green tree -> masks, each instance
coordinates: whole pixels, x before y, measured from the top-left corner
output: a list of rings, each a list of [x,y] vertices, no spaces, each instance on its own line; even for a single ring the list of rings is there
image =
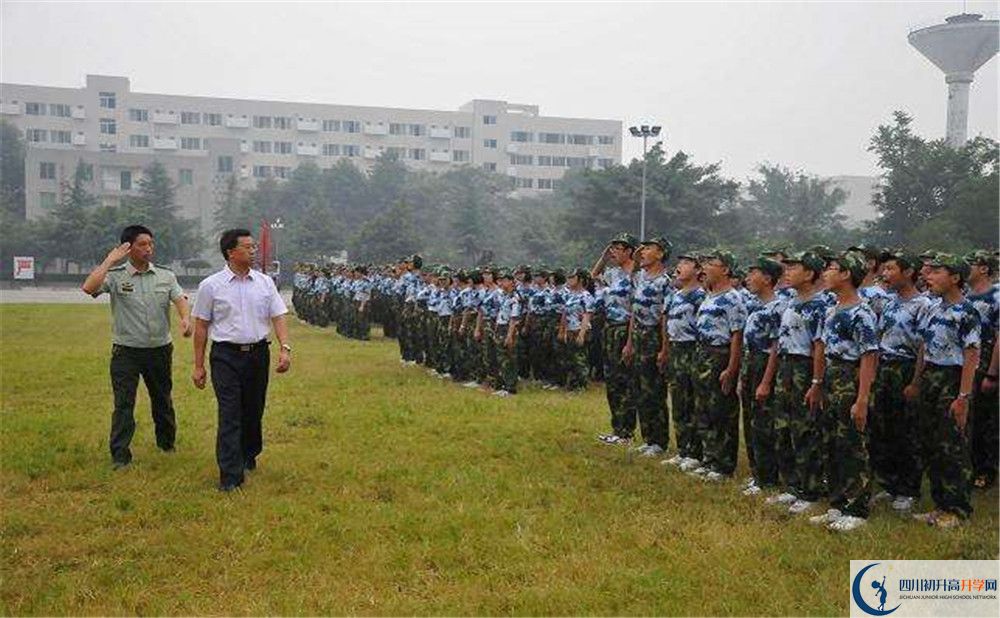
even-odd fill
[[[157,262],[168,263],[175,260],[194,257],[199,251],[200,245],[197,235],[197,220],[180,218],[175,200],[176,189],[165,168],[159,161],[155,160],[143,170],[143,174],[138,183],[139,196],[123,198],[122,203],[122,219],[134,224],[142,224],[147,226],[155,233],[157,249]]]
[[[0,211],[14,218],[23,220],[25,216],[25,145],[19,130],[15,126],[4,120],[0,120]]]
[[[397,260],[403,256],[417,252],[421,248],[413,220],[411,208],[401,200],[385,212],[377,216],[364,225],[351,242],[350,257],[355,261],[388,262]]]

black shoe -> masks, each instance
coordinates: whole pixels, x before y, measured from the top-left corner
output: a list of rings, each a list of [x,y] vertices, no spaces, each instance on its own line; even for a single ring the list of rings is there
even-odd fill
[[[240,490],[242,483],[220,483],[218,489],[220,492],[227,493]]]
[[[254,456],[245,460],[244,469],[248,471],[252,471],[256,469],[256,461]]]
[[[173,453],[175,452],[175,448],[174,446],[171,446],[167,447],[159,447],[162,452],[167,453]]]
[[[117,471],[123,469],[127,467],[131,464],[131,461],[113,461],[112,465],[112,469]]]

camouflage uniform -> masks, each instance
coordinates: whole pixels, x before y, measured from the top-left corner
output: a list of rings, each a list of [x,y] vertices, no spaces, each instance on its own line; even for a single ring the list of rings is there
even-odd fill
[[[498,288],[485,288],[480,308],[482,316],[482,333],[481,346],[482,358],[481,363],[482,383],[498,389],[499,382],[498,373],[499,369],[498,362],[498,347],[496,343],[497,330],[496,325],[496,319],[500,306],[502,291]]]
[[[971,430],[973,467],[975,476],[984,479],[987,486],[995,481],[998,471],[998,451],[1000,451],[1000,427],[997,422],[1000,411],[1000,401],[995,393],[981,393],[980,388],[989,368],[993,354],[998,322],[1000,318],[1000,286],[994,284],[982,294],[970,294],[966,297],[976,310],[980,318],[981,330],[981,350],[980,361],[975,378],[971,408],[972,425]],[[978,251],[965,259],[971,263],[979,264],[990,259],[995,271],[995,260],[986,252]]]
[[[633,283],[633,276],[618,267],[607,269],[603,275],[608,284],[605,289],[604,302],[606,322],[602,336],[604,344],[603,354],[606,395],[610,409],[612,432],[618,437],[631,438],[636,428],[637,416],[636,403],[631,386],[631,371],[623,362],[622,351],[628,338],[628,324],[631,317],[631,299]]]
[[[563,362],[566,368],[567,378],[566,387],[571,390],[581,390],[586,388],[589,375],[588,352],[588,341],[586,337],[583,344],[577,343],[582,324],[584,314],[592,314],[594,307],[594,298],[585,288],[578,291],[568,291],[565,301],[564,313],[566,336],[565,350],[566,356]]]
[[[522,310],[520,296],[514,291],[509,294],[501,293],[499,300],[499,307],[496,320],[495,344],[497,349],[498,371],[497,389],[506,391],[512,394],[517,393],[518,373],[517,364],[518,360],[516,345],[516,325],[521,316]],[[505,342],[510,329],[514,329],[514,349],[509,348]]]
[[[678,452],[681,457],[701,460],[703,456],[703,438],[699,432],[696,418],[694,377],[696,372],[696,348],[697,336],[696,315],[699,307],[705,296],[705,291],[698,286],[690,290],[675,290],[666,307],[666,328],[669,341],[669,358],[667,370],[671,407],[671,412]]]
[[[666,406],[666,390],[663,373],[657,363],[657,356],[661,348],[661,323],[664,318],[664,310],[672,292],[669,275],[664,271],[653,278],[644,270],[637,273],[632,294],[632,320],[631,341],[634,352],[632,390],[639,417],[641,433],[646,444],[656,445],[666,450],[669,443],[669,425]]]

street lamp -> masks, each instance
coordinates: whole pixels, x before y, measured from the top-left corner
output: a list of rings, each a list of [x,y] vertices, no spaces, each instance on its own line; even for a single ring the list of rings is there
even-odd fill
[[[640,240],[645,240],[645,218],[646,186],[646,167],[647,141],[649,137],[655,137],[659,136],[661,130],[660,126],[641,125],[640,127],[633,126],[628,129],[633,137],[642,137],[643,141],[643,159],[642,170],[641,193],[640,232]]]

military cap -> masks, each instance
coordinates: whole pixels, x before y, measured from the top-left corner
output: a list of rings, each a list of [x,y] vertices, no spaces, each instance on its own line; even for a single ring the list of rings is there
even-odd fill
[[[707,251],[700,256],[703,260],[716,259],[720,261],[732,271],[737,268],[737,260],[734,254],[727,250],[718,248]]]
[[[940,252],[939,251],[929,264],[933,268],[946,268],[950,273],[960,275],[963,279],[969,276],[969,264],[963,259],[956,255]]]
[[[589,279],[589,272],[584,268],[576,268],[568,273],[568,276],[576,277],[585,280]]]
[[[833,251],[829,246],[821,244],[810,246],[806,251],[818,256],[822,259],[828,261],[834,258],[838,255],[837,252]]]
[[[698,262],[700,258],[699,252],[691,250],[684,252],[680,253],[677,257],[678,260],[688,260]]]
[[[998,261],[996,253],[985,250],[976,250],[965,255],[964,259],[968,264],[986,266],[992,271],[997,270],[998,265]]]
[[[609,244],[622,244],[634,249],[638,243],[636,237],[626,232],[622,232],[613,237]]]
[[[819,274],[824,270],[826,263],[824,258],[810,251],[802,251],[800,252],[792,252],[781,261],[786,264],[802,264],[805,268]]]
[[[649,245],[653,244],[659,246],[663,252],[665,260],[670,256],[673,246],[671,242],[662,236],[657,236],[652,238],[644,239],[639,245]]]
[[[879,258],[879,262],[885,262],[891,260],[897,262],[902,269],[910,268],[917,270],[922,266],[921,258],[901,248],[887,249],[882,252]]]
[[[530,277],[531,271],[531,266],[526,264],[520,264],[514,269],[514,273],[527,273]]]
[[[731,273],[731,277],[736,279],[741,280],[745,278],[747,274],[747,269],[741,266],[737,265],[732,269]]]
[[[919,254],[918,258],[925,261],[934,260],[937,256],[939,252],[933,249],[928,249]]]
[[[787,247],[781,246],[773,246],[768,248],[761,252],[761,255],[767,258],[773,258],[777,255],[786,256],[788,253]]]
[[[504,268],[496,271],[496,280],[509,279],[513,279],[513,273],[508,269]]]
[[[880,260],[884,252],[875,246],[863,243],[848,247],[847,251],[857,252],[862,254],[866,260]]]
[[[545,277],[549,276],[550,272],[548,268],[544,265],[539,265],[538,267],[534,268],[532,272],[533,276],[538,277]]]
[[[847,250],[833,257],[827,262],[835,262],[842,268],[851,274],[852,278],[863,279],[867,273],[866,256],[861,252],[854,250]]]
[[[779,262],[764,255],[761,255],[754,261],[747,266],[747,270],[759,270],[765,274],[771,276],[776,279],[780,278],[783,272],[783,265]]]

